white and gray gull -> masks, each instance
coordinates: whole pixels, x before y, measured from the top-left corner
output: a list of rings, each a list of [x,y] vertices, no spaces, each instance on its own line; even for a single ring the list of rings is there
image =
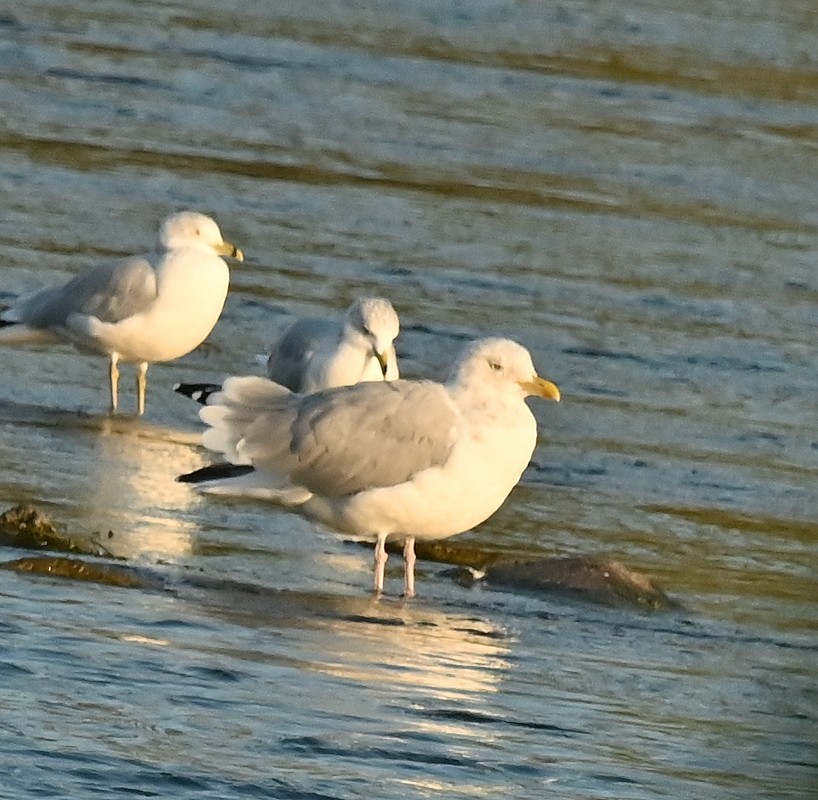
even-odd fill
[[[390,301],[379,297],[364,297],[354,301],[342,317],[306,317],[298,319],[288,326],[273,345],[266,361],[267,377],[296,393],[310,393],[324,389],[369,381],[391,381],[400,377],[394,342],[399,332],[399,318]],[[210,396],[221,389],[221,385],[213,383],[179,383],[173,389],[203,404],[207,403]]]
[[[558,386],[536,374],[529,351],[509,339],[491,338],[475,341],[464,349],[445,384],[418,379],[362,383],[301,396],[262,377],[230,377],[199,415],[209,427],[202,436],[205,447],[224,456],[229,463],[206,467],[178,478],[208,493],[271,499],[336,529],[375,540],[375,592],[383,592],[386,539],[404,540],[405,596],[414,596],[414,539],[438,539],[461,533],[484,521],[501,506],[529,463],[537,440],[537,424],[524,399],[533,395],[559,401]]]
[[[156,249],[148,255],[131,257],[92,268],[64,284],[44,289],[0,313],[0,344],[21,344],[52,341],[68,341],[80,350],[109,356],[110,408],[116,412],[118,405],[119,362],[135,362],[137,366],[137,411],[144,414],[148,365],[152,363],[172,360],[187,354],[203,342],[215,325],[223,309],[229,286],[229,270],[221,255],[243,261],[243,252],[224,240],[217,224],[210,218],[200,213],[185,211],[168,216],[161,225]]]

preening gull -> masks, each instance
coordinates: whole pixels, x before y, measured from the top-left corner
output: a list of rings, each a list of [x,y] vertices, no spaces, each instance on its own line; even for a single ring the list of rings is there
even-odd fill
[[[355,299],[342,318],[308,317],[298,319],[286,328],[272,347],[266,362],[267,374],[270,379],[296,393],[310,393],[328,388],[368,381],[391,381],[400,377],[394,343],[399,331],[398,315],[389,300],[377,297]],[[210,396],[222,388],[218,383],[180,383],[173,388],[178,392],[206,405]]]
[[[201,344],[214,327],[222,311],[228,290],[229,270],[221,255],[243,260],[243,252],[224,240],[217,224],[211,218],[199,213],[186,211],[170,215],[161,225],[156,250],[148,255],[131,257],[92,268],[64,284],[44,289],[0,313],[0,343],[20,344],[63,340],[74,344],[78,349],[108,356],[110,361],[110,400],[112,412],[118,408],[119,361],[137,363],[138,414],[144,414],[148,364],[180,358]]]
[[[524,399],[532,395],[559,401],[558,387],[537,375],[528,350],[510,339],[488,338],[467,345],[445,384],[421,380],[361,383],[300,396],[262,377],[230,377],[199,415],[209,427],[202,436],[205,447],[223,455],[230,462],[203,468],[178,478],[210,493],[272,499],[338,530],[376,540],[374,591],[382,593],[387,539],[404,539],[405,596],[414,596],[414,539],[438,539],[461,533],[484,521],[501,506],[530,461],[537,439],[536,422]]]

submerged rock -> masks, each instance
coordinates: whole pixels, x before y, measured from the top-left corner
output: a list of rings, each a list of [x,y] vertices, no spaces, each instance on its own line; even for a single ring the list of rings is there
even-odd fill
[[[109,551],[90,537],[73,537],[59,530],[55,524],[39,509],[34,504],[26,503],[12,508],[0,515],[0,545],[15,548],[68,552],[99,556],[110,556]]]
[[[509,558],[496,553],[488,553],[475,548],[454,546],[444,541],[415,543],[418,558],[458,565],[455,576],[460,583],[471,584],[479,581],[496,588],[539,593],[556,593],[610,605],[635,605],[656,610],[665,610],[678,606],[649,577],[624,565],[618,561],[591,555],[531,559]]]
[[[528,559],[513,558],[467,546],[453,545],[446,540],[416,543],[417,558],[456,566],[455,579],[464,584],[483,582],[492,587],[515,591],[562,594],[609,605],[630,605],[659,610],[678,607],[649,577],[617,561],[596,556],[583,556]],[[49,518],[33,504],[21,504],[0,514],[0,546],[98,556],[110,556],[109,552],[91,536],[79,537],[70,536],[59,530]],[[0,568],[20,572],[42,574],[132,588],[162,588],[162,581],[146,572],[120,564],[114,565],[73,558],[53,556],[36,556],[0,563]],[[400,544],[392,544],[389,549],[400,550]]]
[[[599,603],[637,605],[656,610],[671,609],[675,604],[649,577],[626,566],[619,561],[590,556],[574,556],[536,559],[528,561],[500,560],[486,569],[484,579],[488,585],[519,590],[575,595]]]
[[[147,577],[132,567],[93,562],[78,558],[53,556],[27,557],[0,563],[0,569],[35,574],[39,574],[92,582],[113,586],[129,588],[155,588],[158,582]]]
[[[94,556],[110,556],[109,552],[101,545],[90,537],[73,537],[63,532],[36,506],[30,503],[19,505],[0,514],[0,546],[34,550],[43,550]],[[154,583],[134,569],[126,566],[92,562],[75,557],[57,556],[31,556],[0,563],[0,569],[37,574],[42,574],[132,588],[143,588]]]

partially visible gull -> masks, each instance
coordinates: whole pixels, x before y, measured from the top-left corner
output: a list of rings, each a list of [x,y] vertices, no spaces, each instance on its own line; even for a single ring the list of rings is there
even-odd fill
[[[214,327],[224,306],[229,284],[229,270],[221,255],[243,260],[243,252],[224,240],[216,222],[203,214],[188,211],[170,215],[161,225],[156,249],[152,254],[131,257],[92,268],[64,284],[44,289],[0,313],[0,343],[20,344],[64,340],[81,350],[109,356],[110,402],[112,412],[118,408],[119,361],[137,363],[137,411],[144,414],[147,370],[150,363],[173,360],[188,353],[202,343]]]
[[[368,297],[355,300],[342,318],[308,317],[298,319],[287,327],[273,346],[266,360],[268,378],[297,393],[310,393],[324,389],[367,381],[395,380],[400,376],[394,342],[399,332],[399,318],[392,304],[384,298]],[[180,383],[173,389],[206,405],[210,396],[222,388],[218,383]]]
[[[414,539],[436,539],[458,534],[484,521],[501,506],[530,461],[537,440],[537,424],[524,399],[532,395],[559,401],[561,393],[553,383],[538,376],[528,350],[508,339],[490,338],[468,344],[445,384],[418,380],[361,383],[300,396],[262,377],[230,377],[199,415],[209,427],[203,435],[203,445],[227,458],[228,463],[206,467],[178,478],[208,493],[257,497],[276,501],[338,530],[375,540],[375,593],[383,592],[386,539],[404,539],[405,596],[414,596]]]

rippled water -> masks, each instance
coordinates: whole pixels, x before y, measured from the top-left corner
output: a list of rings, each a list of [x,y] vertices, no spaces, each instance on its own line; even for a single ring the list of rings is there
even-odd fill
[[[249,260],[235,270],[226,312],[205,347],[175,363],[151,368],[146,419],[106,417],[105,363],[57,348],[0,352],[0,503],[34,500],[72,531],[95,530],[112,551],[162,579],[156,590],[132,590],[0,572],[0,796],[12,798],[101,796],[343,798],[363,797],[808,798],[816,795],[818,458],[815,327],[818,304],[818,14],[811,0],[663,3],[648,0],[536,2],[192,3],[28,1],[0,14],[0,259],[0,301],[76,273],[94,260],[146,249],[167,212],[188,206],[212,214]],[[337,310],[361,293],[386,293],[403,316],[399,349],[406,375],[440,375],[467,338],[499,331],[529,345],[542,372],[561,385],[564,403],[536,406],[542,437],[531,468],[500,513],[460,541],[527,556],[602,552],[654,576],[685,610],[657,615],[457,584],[437,564],[419,564],[419,599],[400,603],[400,558],[388,577],[393,596],[374,606],[368,598],[370,553],[275,508],[201,500],[172,477],[204,462],[194,410],[169,390],[173,382],[254,369],[253,358],[292,315]]]

